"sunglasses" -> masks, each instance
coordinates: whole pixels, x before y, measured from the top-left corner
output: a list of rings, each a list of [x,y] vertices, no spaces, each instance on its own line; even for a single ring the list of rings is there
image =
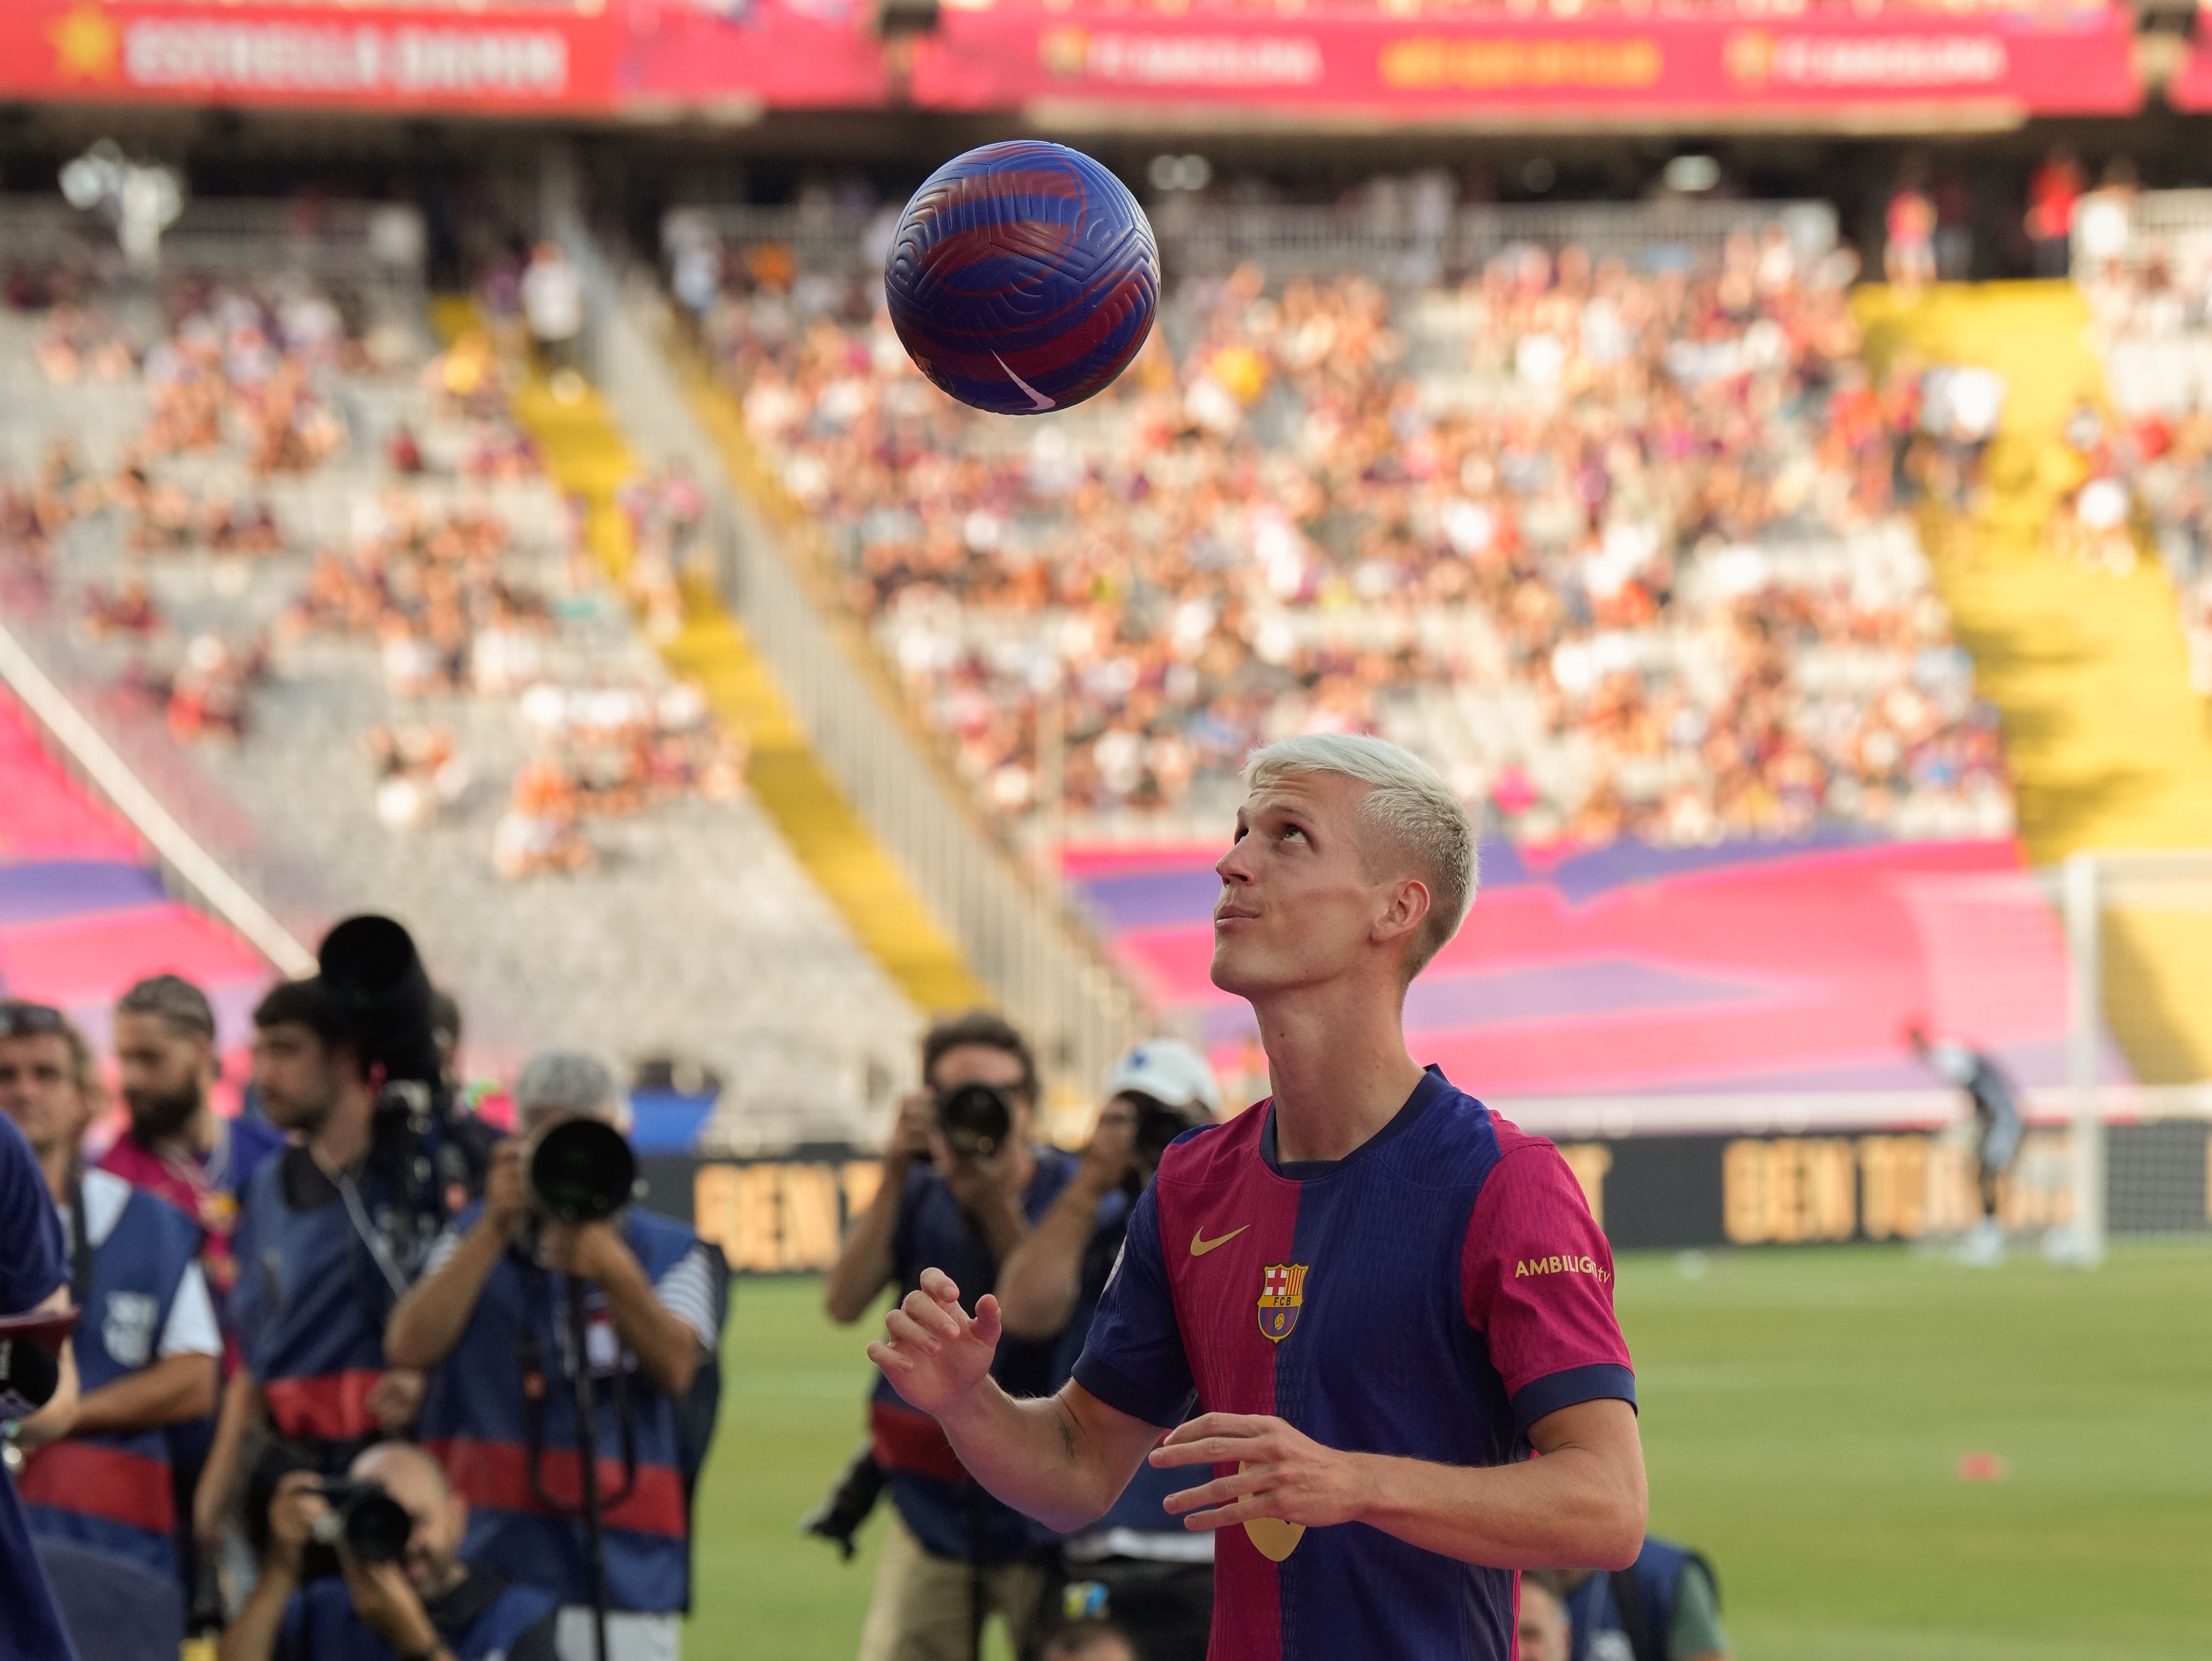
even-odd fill
[[[59,1009],[35,1003],[18,1002],[0,1005],[0,1037],[14,1037],[59,1032],[63,1030],[64,1018]]]

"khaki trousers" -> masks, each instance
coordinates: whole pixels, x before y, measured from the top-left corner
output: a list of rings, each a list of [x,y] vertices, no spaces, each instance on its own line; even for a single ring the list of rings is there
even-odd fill
[[[894,1508],[888,1507],[888,1528],[872,1600],[860,1636],[858,1661],[975,1661],[981,1624],[975,1606],[979,1591],[984,1614],[995,1613],[1005,1621],[1018,1655],[1030,1640],[1048,1575],[1042,1565],[1018,1562],[973,1568],[963,1560],[940,1557],[924,1549]]]

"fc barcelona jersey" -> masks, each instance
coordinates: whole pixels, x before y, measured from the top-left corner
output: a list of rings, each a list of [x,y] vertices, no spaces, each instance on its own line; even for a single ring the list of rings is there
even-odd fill
[[[1278,1160],[1269,1104],[1173,1143],[1137,1208],[1074,1378],[1108,1405],[1166,1428],[1182,1421],[1194,1393],[1202,1411],[1278,1415],[1324,1445],[1473,1467],[1528,1457],[1527,1429],[1552,1411],[1595,1398],[1634,1399],[1634,1378],[1612,1306],[1612,1256],[1577,1183],[1553,1147],[1503,1120],[1431,1069],[1389,1125],[1344,1160],[1301,1165]],[[1515,1575],[1431,1554],[1362,1523],[1310,1530],[1260,1523],[1218,1531],[1211,1661],[1337,1661],[1340,1657],[1508,1659],[1513,1652]]]

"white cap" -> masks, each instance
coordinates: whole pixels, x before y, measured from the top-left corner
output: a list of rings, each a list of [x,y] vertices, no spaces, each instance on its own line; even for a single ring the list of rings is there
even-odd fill
[[[1193,1046],[1173,1038],[1154,1038],[1140,1043],[1123,1056],[1105,1081],[1104,1098],[1109,1100],[1124,1094],[1143,1095],[1171,1108],[1201,1107],[1209,1118],[1218,1118],[1221,1104],[1220,1090],[1206,1059]]]

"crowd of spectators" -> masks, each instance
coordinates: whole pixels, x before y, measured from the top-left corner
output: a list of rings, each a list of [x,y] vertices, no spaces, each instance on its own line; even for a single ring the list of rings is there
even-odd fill
[[[2080,277],[2105,362],[2114,410],[2110,418],[2087,406],[2075,411],[2064,435],[2086,480],[2076,492],[2076,519],[2095,521],[2098,550],[2113,569],[2132,569],[2136,529],[2147,532],[2175,588],[2193,687],[2212,697],[2212,227],[2199,234],[2148,240],[2139,252],[2124,231],[2113,238],[2111,257],[2087,262]]]
[[[742,790],[743,745],[717,728],[696,690],[664,685],[568,617],[597,615],[591,594],[599,581],[569,515],[553,512],[567,545],[550,557],[513,523],[502,488],[540,478],[536,449],[509,413],[510,385],[497,346],[481,332],[465,332],[433,356],[386,331],[358,329],[327,295],[298,281],[254,288],[189,286],[169,296],[166,329],[143,345],[107,312],[63,286],[17,281],[9,292],[36,319],[34,356],[54,388],[95,380],[143,394],[143,416],[111,473],[95,478],[59,440],[33,478],[0,488],[0,557],[84,637],[120,648],[122,691],[161,709],[178,739],[248,736],[255,690],[312,642],[353,642],[372,649],[392,715],[362,734],[376,818],[396,831],[424,826],[467,794],[477,774],[438,702],[460,697],[513,701],[537,746],[493,835],[492,864],[505,875],[581,868],[593,858],[582,819],[636,812],[687,792],[723,800]],[[683,616],[676,575],[700,516],[697,488],[674,476],[645,481],[629,502],[641,549],[629,585],[656,632]],[[182,630],[166,614],[158,570],[168,559],[213,555],[216,594],[244,595],[243,562],[281,559],[296,592],[273,616],[241,601]],[[346,534],[311,539],[262,496],[232,482],[315,472],[343,458]],[[101,516],[110,522],[121,569],[69,569],[56,552],[70,526]],[[380,434],[352,392],[380,386],[409,411]]]
[[[2002,831],[2012,812],[2002,748],[1898,503],[1921,400],[1869,385],[1844,293],[1849,256],[1810,257],[1779,231],[1733,238],[1717,261],[1629,265],[1523,246],[1460,280],[1395,294],[1356,274],[1272,282],[1256,268],[1177,286],[1145,352],[1114,389],[1079,410],[1023,423],[970,413],[915,373],[882,312],[879,283],[805,274],[758,248],[724,251],[721,295],[699,313],[703,335],[782,486],[824,526],[844,592],[983,799],[1008,816],[1058,811],[1105,832],[1158,831],[1213,817],[1250,746],[1295,730],[1377,731],[1423,749],[1504,832],[1528,841],[1636,836],[1667,844],[1803,832],[1837,820],[1922,833]],[[1465,691],[1482,719],[1454,724],[1451,701]]]

